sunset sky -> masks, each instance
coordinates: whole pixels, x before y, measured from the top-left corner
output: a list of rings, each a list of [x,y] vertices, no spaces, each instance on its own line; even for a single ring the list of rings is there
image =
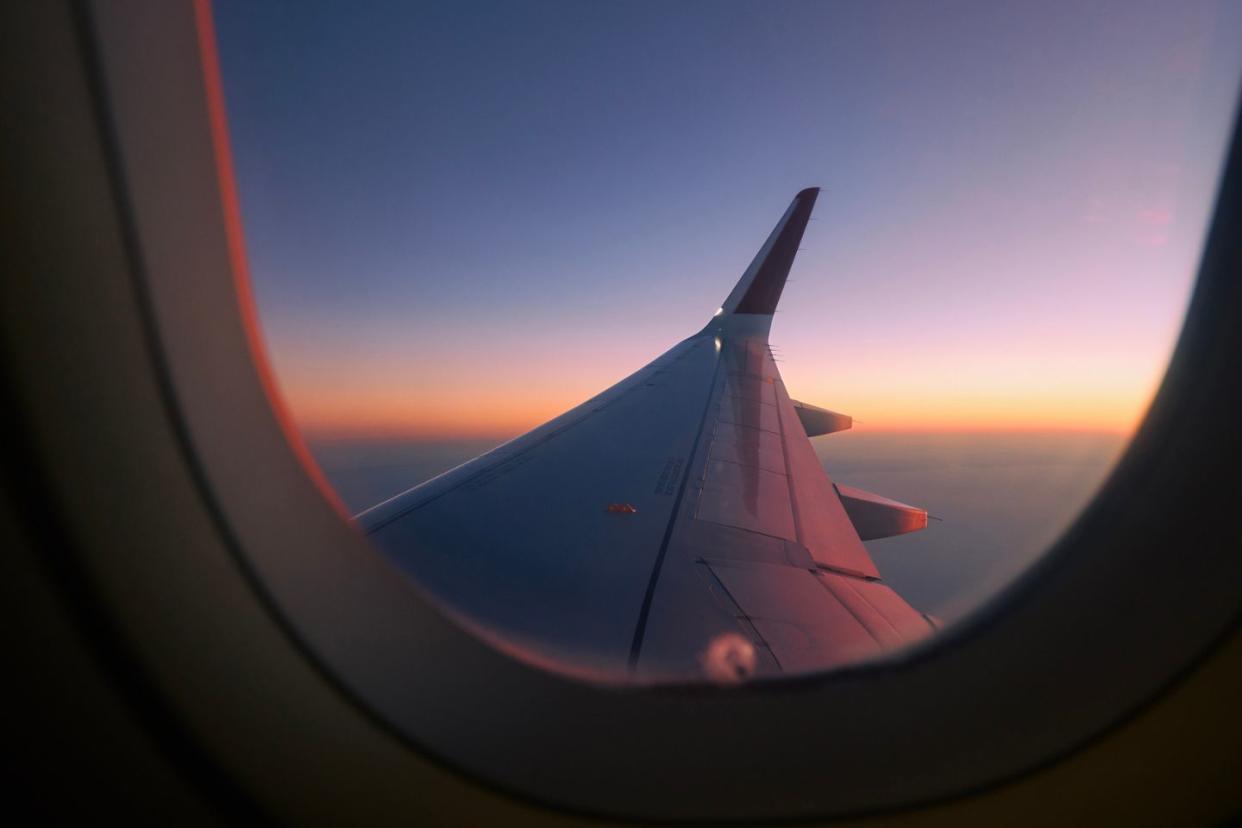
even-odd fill
[[[814,3],[642,3],[262,4],[218,0],[214,4],[251,271],[270,356],[294,416],[310,436],[506,437],[526,430],[602,390],[701,327],[721,303],[798,189],[824,187],[771,335],[792,396],[854,415],[866,429],[1131,429],[1161,377],[1188,297],[1242,72],[1242,3]]]

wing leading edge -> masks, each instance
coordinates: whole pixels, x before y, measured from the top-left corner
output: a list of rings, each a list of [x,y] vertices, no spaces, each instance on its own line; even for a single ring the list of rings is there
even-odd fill
[[[357,516],[361,528],[440,603],[499,646],[573,672],[607,680],[635,677],[645,681],[729,680],[820,670],[890,651],[930,634],[932,624],[881,581],[839,492],[816,457],[806,432],[823,433],[786,391],[767,344],[771,321],[819,191],[817,187],[799,192],[721,308],[702,330],[596,397],[519,438]],[[848,418],[808,407],[832,416],[837,428],[848,427]],[[872,495],[876,503],[922,512]]]

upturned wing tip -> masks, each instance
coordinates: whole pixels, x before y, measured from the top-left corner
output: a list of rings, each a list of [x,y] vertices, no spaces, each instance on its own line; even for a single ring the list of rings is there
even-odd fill
[[[797,194],[757,255],[721,307],[721,312],[728,314],[772,315],[775,311],[819,192],[820,187],[807,187]]]

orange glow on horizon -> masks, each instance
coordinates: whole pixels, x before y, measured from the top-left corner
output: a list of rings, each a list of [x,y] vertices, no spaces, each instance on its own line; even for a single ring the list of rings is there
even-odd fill
[[[277,354],[282,393],[302,432],[315,439],[507,439],[530,430],[578,406],[652,360],[674,336],[662,332],[630,331],[624,335],[594,336],[577,331],[539,332],[503,342],[500,348],[469,330],[443,335],[435,347],[416,341],[346,341],[340,332],[307,327],[302,341],[314,345]],[[804,332],[814,327],[808,323],[793,329],[780,370],[792,397],[855,417],[857,429],[872,432],[1133,432],[1146,411],[1167,365],[1167,348],[1130,341],[1063,341],[1036,334],[986,344],[951,342],[931,349],[906,340],[827,349]]]
[[[375,393],[350,394],[289,390],[289,403],[304,434],[316,439],[507,439],[530,430],[579,405],[606,385],[602,384],[588,391],[514,396],[479,392],[430,395]],[[996,395],[992,396],[938,395],[864,394],[852,389],[834,396],[802,393],[798,398],[855,416],[855,430],[873,432],[1098,432],[1129,434],[1136,428],[1146,410],[1150,394],[1082,396]]]

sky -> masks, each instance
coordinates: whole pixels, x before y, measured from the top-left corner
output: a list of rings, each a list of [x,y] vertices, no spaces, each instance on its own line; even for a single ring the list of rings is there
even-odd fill
[[[701,327],[724,299],[798,189],[823,187],[772,331],[786,383],[794,397],[849,414],[874,430],[1094,430],[1126,433],[1135,426],[1161,377],[1189,295],[1242,74],[1242,3],[736,3],[256,3],[216,0],[214,7],[251,276],[270,357],[292,415],[310,437],[505,438],[527,430],[603,390]]]

